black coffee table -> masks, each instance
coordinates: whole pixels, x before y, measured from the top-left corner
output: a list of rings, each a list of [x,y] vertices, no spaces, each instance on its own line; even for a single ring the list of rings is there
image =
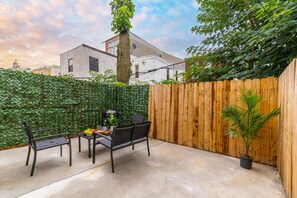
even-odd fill
[[[89,158],[91,158],[91,140],[93,140],[93,135],[89,136],[88,136],[84,133],[80,133],[82,134],[78,134],[79,142],[79,152],[81,152],[81,138],[83,138],[87,140],[88,140],[88,146]]]
[[[88,146],[89,158],[91,158],[91,140],[93,140],[93,135],[89,136],[88,136],[84,133],[80,133],[82,134],[78,134],[79,142],[79,152],[81,152],[81,138],[83,138],[87,140],[88,140]],[[99,138],[100,136],[96,134],[96,138]],[[109,133],[104,133],[105,135],[109,135]]]

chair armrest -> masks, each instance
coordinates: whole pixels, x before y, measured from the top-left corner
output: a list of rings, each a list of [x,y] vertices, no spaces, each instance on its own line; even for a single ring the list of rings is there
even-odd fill
[[[32,139],[32,141],[40,140],[53,137],[62,136],[66,136],[67,135],[70,140],[70,133],[64,133],[62,134],[57,134],[46,136],[35,138]]]
[[[32,133],[39,133],[47,131],[52,131],[56,130],[60,132],[61,130],[61,128],[50,128],[48,129],[44,129],[32,131]]]
[[[100,133],[96,132],[97,133],[93,133],[99,136],[100,137],[102,137],[110,141],[111,141],[111,137],[109,136],[104,135]]]

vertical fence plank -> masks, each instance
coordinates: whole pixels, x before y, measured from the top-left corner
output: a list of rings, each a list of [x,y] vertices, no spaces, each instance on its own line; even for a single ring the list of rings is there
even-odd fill
[[[156,102],[157,104],[156,109],[156,113],[158,118],[157,119],[157,139],[163,140],[162,139],[162,134],[165,132],[162,129],[162,112],[163,108],[162,103],[163,99],[162,101],[163,94],[162,89],[163,91],[163,86],[157,86],[157,98],[158,98]]]
[[[187,132],[188,128],[188,112],[189,108],[188,110],[189,104],[189,84],[185,84],[184,101],[184,111],[183,120],[182,137],[183,145],[187,146],[187,141],[188,139],[187,140],[188,130]]]
[[[173,139],[174,137],[174,143],[178,144],[178,135],[179,133],[178,128],[179,122],[178,124],[179,114],[179,89],[178,85],[173,85],[174,89],[174,94],[175,92],[174,99],[174,124],[173,122],[174,126],[174,134]]]
[[[240,102],[240,97],[244,88],[244,81],[237,81],[236,96],[236,105],[242,108],[244,108],[244,107],[241,101]],[[240,137],[241,138],[236,138],[236,156],[239,157],[240,157],[240,155],[245,153],[246,149],[245,148],[243,139]]]
[[[213,82],[211,86],[211,90],[212,94],[211,103],[212,108],[211,117],[212,117],[211,122],[211,135],[210,141],[211,139],[210,146],[210,151],[215,152],[216,152],[217,148],[217,144],[216,146],[217,140],[217,119],[218,119],[217,115],[219,115],[219,113],[217,109],[217,104],[218,100],[217,95],[217,83],[219,82]]]
[[[169,142],[174,143],[174,130],[175,126],[174,123],[175,113],[174,115],[175,109],[175,101],[176,103],[175,98],[176,93],[175,90],[175,85],[171,85],[170,89],[171,99],[170,97],[169,111],[168,109],[169,115],[169,119],[168,117],[169,121],[168,127],[169,133]]]
[[[269,136],[270,138],[269,129],[269,122],[266,122],[261,130],[261,138],[263,138],[263,140],[261,142],[261,156],[264,156],[262,157],[261,158],[261,162],[264,163],[269,163],[268,158],[269,160],[269,150],[270,152],[269,143],[270,145]],[[269,79],[267,78],[263,79],[261,79],[261,94],[262,98],[261,105],[261,112],[265,115],[267,115],[269,112]]]
[[[199,114],[198,110],[199,106],[198,107],[199,101],[199,85],[198,83],[194,83],[193,86],[193,95],[194,93],[193,102],[193,121],[192,125],[193,131],[192,135],[193,139],[193,145],[191,145],[195,148],[198,148],[198,130],[199,126],[198,124],[199,118]]]
[[[253,140],[252,146],[254,153],[253,151],[253,156],[252,156],[256,161],[260,161],[261,160],[260,156],[261,158],[261,140],[257,140],[257,138],[254,142]],[[256,93],[260,95],[261,93],[261,81],[260,79],[256,79],[252,81],[252,88]],[[261,110],[261,102],[258,106],[258,109]],[[261,132],[259,132],[259,135],[261,135]]]
[[[236,105],[237,95],[237,81],[231,81],[230,84],[230,99],[229,104],[232,105]],[[232,156],[236,156],[236,140],[233,138],[229,138],[229,149],[228,154]]]
[[[194,114],[194,85],[195,84],[192,83],[188,84],[189,89],[188,90],[188,108],[188,112],[187,119],[188,117],[187,124],[187,146],[192,147],[193,147],[193,132]]]
[[[229,154],[229,138],[230,140],[228,133],[227,135],[228,122],[223,120],[223,135],[222,133],[223,139],[223,153],[225,154]],[[225,80],[223,83],[223,91],[222,108],[229,104],[230,98],[230,81]]]
[[[199,84],[199,94],[198,98],[199,102],[198,107],[199,107],[198,112],[198,144],[198,148],[200,149],[204,149],[204,104],[205,102],[204,97],[205,93],[204,92],[205,88],[204,84],[206,84],[202,82],[200,83]]]
[[[208,151],[210,150],[210,145],[211,127],[211,115],[212,111],[210,107],[211,105],[211,83],[209,82],[207,82],[203,85],[205,85],[204,104],[204,149]]]
[[[171,116],[170,111],[171,95],[171,85],[167,85],[165,86],[166,88],[165,87],[166,95],[166,103],[165,103],[166,105],[165,110],[166,108],[165,113],[165,141],[171,141],[169,140],[170,134],[170,114]]]
[[[184,109],[184,87],[185,85],[183,84],[179,86],[179,106],[178,123],[178,144],[181,145],[182,145],[183,141],[183,125]]]
[[[273,117],[275,118],[272,118],[269,124],[270,141],[269,148],[270,152],[269,153],[269,165],[277,160],[277,136],[278,130],[276,126],[278,125],[278,117]],[[273,97],[273,96],[278,94],[278,79],[276,78],[271,78],[271,80],[269,82],[269,100],[269,111],[274,110],[272,109],[278,108],[278,101],[276,97]]]
[[[215,92],[216,96],[215,101],[216,99],[216,105],[215,110],[216,108],[216,114],[214,114],[214,117],[216,117],[216,146],[217,150],[215,150],[219,153],[223,153],[224,143],[223,144],[224,140],[225,133],[224,135],[224,130],[221,113],[223,108],[223,88],[224,84],[223,81],[220,81],[216,83],[216,88]]]

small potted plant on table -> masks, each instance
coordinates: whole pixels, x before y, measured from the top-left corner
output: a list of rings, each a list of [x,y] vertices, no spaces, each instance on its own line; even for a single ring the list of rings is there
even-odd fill
[[[280,107],[273,110],[266,116],[261,113],[257,107],[257,106],[261,101],[261,97],[256,93],[252,90],[248,90],[244,89],[241,94],[240,100],[244,107],[242,107],[231,105],[224,107],[222,113],[222,117],[229,122],[230,126],[228,132],[231,137],[242,137],[244,141],[245,145],[245,154],[240,155],[240,167],[248,169],[252,169],[252,158],[249,154],[250,147],[253,140],[260,137],[257,135],[259,131],[268,120],[280,113]]]
[[[110,115],[108,119],[110,126],[110,131],[112,132],[114,127],[117,125],[117,119],[114,115]]]

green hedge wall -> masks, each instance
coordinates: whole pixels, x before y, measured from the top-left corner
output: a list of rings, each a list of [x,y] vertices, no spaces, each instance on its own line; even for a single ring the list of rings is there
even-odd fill
[[[70,78],[40,75],[24,72],[0,69],[0,148],[3,148],[27,144],[27,138],[22,128],[21,121],[29,121],[32,130],[47,128],[62,128],[75,135],[90,127],[94,128],[102,121],[102,112],[108,109],[114,109],[118,111],[120,124],[129,124],[133,114],[143,114],[147,119],[148,101],[148,86],[131,86],[121,87],[113,85],[102,84],[86,81],[81,81]]]

